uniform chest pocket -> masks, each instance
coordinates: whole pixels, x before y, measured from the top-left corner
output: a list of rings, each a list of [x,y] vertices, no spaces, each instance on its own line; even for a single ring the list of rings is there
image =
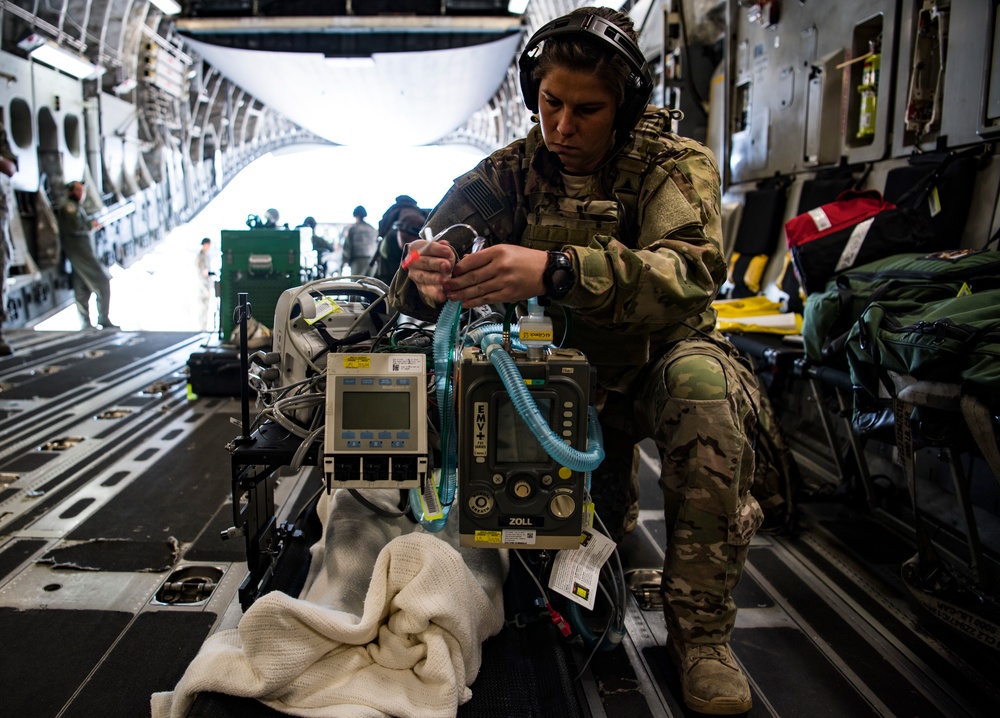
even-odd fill
[[[581,201],[565,198],[548,202],[542,201],[536,205],[536,211],[529,215],[528,224],[523,240],[525,245],[541,250],[556,250],[564,246],[605,246],[609,238],[618,236],[618,220],[617,205],[614,201],[595,200]]]
[[[584,247],[591,246],[596,242],[602,244],[599,239],[603,233],[596,227],[592,229],[561,227],[552,225],[546,226],[530,225],[525,232],[524,245],[532,248],[549,251],[555,251],[567,245]]]

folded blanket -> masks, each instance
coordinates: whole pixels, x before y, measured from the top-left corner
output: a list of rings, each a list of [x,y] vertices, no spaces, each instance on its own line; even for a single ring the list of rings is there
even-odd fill
[[[506,551],[458,548],[457,515],[440,534],[429,533],[408,520],[379,517],[341,489],[330,498],[324,495],[318,508],[325,519],[323,537],[312,548],[310,574],[301,600],[274,591],[260,598],[245,612],[237,628],[210,635],[174,690],[151,696],[152,718],[179,718],[185,716],[198,692],[209,691],[252,698],[289,715],[346,718],[455,716],[458,706],[472,698],[470,687],[480,668],[482,643],[503,626],[503,585],[508,567]],[[365,498],[391,511],[397,492],[368,490]]]

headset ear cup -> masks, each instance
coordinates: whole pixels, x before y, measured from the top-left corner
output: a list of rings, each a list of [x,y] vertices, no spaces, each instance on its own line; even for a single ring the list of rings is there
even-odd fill
[[[523,101],[528,110],[532,112],[538,112],[538,92],[539,88],[532,76],[534,71],[535,63],[532,58],[524,58],[519,64],[519,82]]]
[[[622,105],[618,111],[615,122],[615,131],[627,133],[633,130],[644,112],[650,98],[652,87],[650,82],[640,75],[634,75],[630,78],[629,86]]]

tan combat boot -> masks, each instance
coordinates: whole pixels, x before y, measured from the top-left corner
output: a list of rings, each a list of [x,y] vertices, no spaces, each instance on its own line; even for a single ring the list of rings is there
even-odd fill
[[[679,641],[668,640],[668,652],[680,675],[683,699],[688,707],[701,713],[715,715],[727,715],[745,713],[751,708],[751,695],[748,682],[727,644],[686,644]]]

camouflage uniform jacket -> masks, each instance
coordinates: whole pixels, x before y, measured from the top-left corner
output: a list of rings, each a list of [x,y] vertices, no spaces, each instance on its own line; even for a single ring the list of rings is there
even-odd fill
[[[558,163],[546,149],[537,125],[523,138],[495,152],[458,180],[427,220],[435,235],[460,222],[472,226],[490,245],[510,241],[542,250],[561,250],[570,255],[578,281],[563,300],[550,306],[557,337],[562,336],[563,306],[572,310],[565,345],[581,349],[598,368],[603,386],[620,387],[663,346],[713,329],[716,315],[710,305],[726,275],[722,245],[719,172],[713,154],[701,144],[669,132],[669,114],[650,105],[635,129],[634,136],[613,161],[590,177],[579,197],[567,197]],[[390,300],[401,312],[434,321],[439,309],[426,306],[402,270],[394,279]],[[470,232],[458,227],[445,236],[461,253],[469,249]]]

